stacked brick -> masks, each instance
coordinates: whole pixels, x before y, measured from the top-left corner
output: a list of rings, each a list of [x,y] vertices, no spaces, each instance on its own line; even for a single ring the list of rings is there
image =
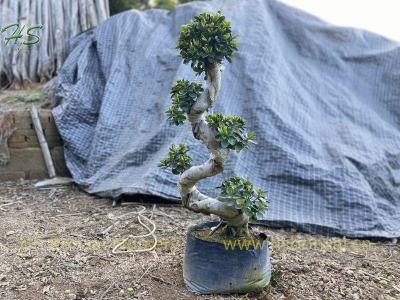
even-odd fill
[[[7,144],[7,140],[12,133],[14,128],[14,125],[13,118],[12,114],[8,112],[8,110],[2,107],[0,107],[0,166],[4,166],[5,165],[9,162],[10,158],[9,150]]]
[[[4,165],[0,166],[0,181],[24,179],[43,179],[48,177],[46,166],[43,158],[41,149],[34,129],[29,110],[17,110],[8,112],[6,117],[0,118],[0,128],[12,128],[13,130],[7,141],[9,156],[9,161]],[[54,163],[56,170],[57,176],[69,176],[68,171],[65,164],[63,152],[63,144],[56,127],[50,110],[41,110],[39,113],[43,129]]]

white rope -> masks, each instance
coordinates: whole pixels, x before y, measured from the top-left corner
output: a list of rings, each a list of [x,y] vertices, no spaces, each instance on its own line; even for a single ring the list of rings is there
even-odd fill
[[[113,254],[139,253],[144,252],[149,252],[154,250],[157,245],[157,238],[155,234],[156,229],[156,225],[151,219],[153,215],[153,212],[155,208],[154,204],[152,209],[150,218],[146,217],[143,213],[146,211],[146,207],[142,206],[137,206],[141,209],[138,211],[130,212],[117,217],[118,221],[113,224],[115,225],[120,223],[121,219],[129,215],[136,215],[138,223],[148,231],[148,233],[140,235],[130,235],[122,241],[115,246],[112,251]],[[143,249],[135,249],[128,251],[119,251],[118,249],[122,247],[128,240],[133,239],[137,239],[149,237],[150,235],[153,239],[153,244],[151,247]],[[142,221],[145,220],[148,224]]]

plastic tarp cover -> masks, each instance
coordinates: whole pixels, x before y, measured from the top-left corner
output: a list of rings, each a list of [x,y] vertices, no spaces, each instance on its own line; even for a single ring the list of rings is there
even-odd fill
[[[170,12],[163,10],[129,11],[116,15],[72,40],[70,54],[58,77],[58,104],[53,111],[58,129],[65,142],[66,161],[75,181],[89,192],[103,196],[118,197],[124,194],[148,194],[178,200],[177,177],[158,167],[159,160],[166,157],[170,144],[187,143],[194,163],[203,163],[208,157],[208,150],[194,138],[188,125],[176,127],[168,125],[165,112],[170,103],[170,87],[178,79],[182,78],[203,83],[203,77],[195,76],[189,65],[184,65],[175,47],[180,27],[200,12],[220,10],[232,23],[234,33],[238,35],[239,50],[231,64],[226,64],[222,76],[222,91],[212,110],[226,114],[237,114],[246,119],[249,130],[255,131],[257,144],[239,153],[232,152],[223,173],[200,182],[198,186],[202,192],[215,196],[222,180],[234,174],[243,176],[268,191],[270,206],[261,223],[271,226],[295,227],[306,232],[354,237],[378,237],[391,238],[400,236],[400,44],[362,30],[335,27],[305,13],[275,1],[260,0],[248,1],[218,0],[187,3]]]

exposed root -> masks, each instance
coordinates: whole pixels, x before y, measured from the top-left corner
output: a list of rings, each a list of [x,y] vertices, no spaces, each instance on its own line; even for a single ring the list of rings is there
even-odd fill
[[[210,236],[211,236],[220,228],[224,225],[226,224],[222,219],[219,224],[216,226],[212,227],[210,232],[209,235]]]

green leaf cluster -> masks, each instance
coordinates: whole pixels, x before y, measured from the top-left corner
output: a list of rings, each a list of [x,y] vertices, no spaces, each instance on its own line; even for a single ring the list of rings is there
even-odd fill
[[[232,34],[230,22],[219,12],[215,14],[202,13],[195,17],[192,21],[187,24],[182,26],[177,44],[177,48],[180,50],[180,54],[185,64],[191,62],[192,69],[199,75],[205,71],[207,67],[217,62],[222,62],[224,58],[230,63],[234,54],[238,49],[237,47],[236,36]]]
[[[245,129],[246,125],[245,121],[239,116],[235,115],[229,115],[225,116],[219,113],[214,114],[206,115],[206,120],[210,127],[216,130],[216,138],[219,144],[222,149],[229,149],[239,151],[248,146],[248,145],[254,138],[254,133],[250,132],[246,133]]]
[[[179,4],[179,1],[177,0],[156,0],[155,3],[155,7],[163,9],[171,10],[172,9],[176,6],[175,5]]]
[[[218,200],[225,202],[232,203],[237,209],[241,209],[251,220],[255,220],[261,217],[263,213],[267,210],[268,206],[267,198],[266,194],[262,189],[258,188],[254,188],[253,184],[245,178],[234,176],[222,182],[221,189],[221,193]]]
[[[194,0],[137,0],[109,0],[110,16],[127,10],[134,9],[139,9],[144,10],[142,9],[157,8],[172,10],[177,4],[181,4],[193,1]]]
[[[180,144],[178,145],[172,144],[169,149],[169,151],[168,155],[166,159],[160,161],[159,167],[164,168],[162,169],[167,169],[171,168],[172,173],[175,174],[180,174],[191,167],[191,159],[187,154],[188,150],[185,144]]]
[[[126,10],[133,9],[140,9],[142,6],[142,1],[138,0],[109,0],[110,15],[113,15],[121,12]]]
[[[186,119],[186,115],[189,111],[192,106],[200,95],[203,90],[202,85],[197,83],[191,82],[182,79],[177,81],[175,85],[171,89],[171,93],[172,103],[166,112],[169,123],[177,125],[183,124]]]

